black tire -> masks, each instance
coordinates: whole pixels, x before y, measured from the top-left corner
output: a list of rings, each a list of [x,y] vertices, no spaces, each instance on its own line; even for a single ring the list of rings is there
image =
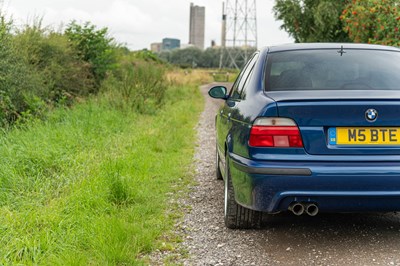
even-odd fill
[[[257,211],[252,210],[244,207],[236,203],[235,198],[234,191],[229,168],[228,155],[226,161],[226,176],[224,184],[224,190],[225,194],[224,201],[224,218],[226,227],[232,229],[247,229],[256,228],[260,227],[262,218],[262,213]]]
[[[223,180],[223,177],[221,173],[220,166],[219,167],[220,163],[220,158],[218,150],[218,147],[216,147],[216,179],[219,180]]]

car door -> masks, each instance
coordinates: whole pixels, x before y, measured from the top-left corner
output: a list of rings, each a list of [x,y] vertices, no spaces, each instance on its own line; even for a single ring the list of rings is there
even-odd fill
[[[246,86],[249,77],[251,73],[258,58],[258,53],[255,53],[240,73],[234,84],[231,89],[229,96],[219,111],[217,125],[217,135],[218,145],[219,151],[222,151],[221,158],[223,158],[226,153],[225,147],[226,147],[225,143],[229,143],[230,138],[232,137],[230,134],[232,126],[240,122],[240,120],[244,118],[240,116],[240,111],[237,107],[238,103],[243,99],[244,95],[244,89]]]

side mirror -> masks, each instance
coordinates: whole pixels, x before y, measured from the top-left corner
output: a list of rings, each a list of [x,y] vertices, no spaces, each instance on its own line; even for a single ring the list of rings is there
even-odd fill
[[[228,97],[227,92],[227,88],[223,86],[215,86],[210,89],[208,93],[210,97],[218,99],[222,99],[226,100]]]

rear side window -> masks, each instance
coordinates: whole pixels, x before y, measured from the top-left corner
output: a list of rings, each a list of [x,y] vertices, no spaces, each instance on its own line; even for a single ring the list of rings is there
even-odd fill
[[[314,50],[294,51],[278,52],[268,55],[266,82],[267,91],[306,90],[400,90],[400,52],[373,50],[369,50],[345,49],[343,54],[337,49],[330,49],[328,50]]]
[[[232,90],[230,98],[233,99],[241,99],[242,94],[243,90],[246,86],[255,64],[259,56],[257,52],[256,54],[254,54],[252,58],[251,58],[243,69],[232,88]]]

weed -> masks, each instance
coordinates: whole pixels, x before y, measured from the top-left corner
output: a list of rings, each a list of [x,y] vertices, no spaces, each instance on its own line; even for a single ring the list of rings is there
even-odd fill
[[[104,93],[109,100],[110,103],[115,106],[122,104],[129,107],[134,111],[144,114],[155,114],[164,103],[164,98],[168,85],[165,78],[165,67],[161,65],[152,62],[140,61],[133,61],[129,57],[120,63],[120,67],[113,72],[113,75],[108,78],[104,84]]]
[[[161,236],[171,229],[180,211],[171,212],[171,198],[178,197],[183,193],[191,178],[187,173],[193,157],[194,128],[203,101],[197,88],[198,82],[205,80],[203,73],[196,78],[192,75],[172,75],[169,83],[166,74],[166,67],[148,53],[133,54],[120,47],[112,47],[112,39],[108,38],[106,29],[97,30],[90,24],[80,26],[73,22],[64,34],[42,28],[40,23],[12,30],[13,24],[5,21],[0,13],[0,210],[0,265],[123,265],[142,264],[141,256],[155,249]],[[114,64],[114,52],[118,52],[118,64]],[[165,248],[172,249],[172,243],[167,243]],[[88,42],[99,50],[89,48]]]
[[[0,211],[0,264],[80,265],[85,264],[141,264],[139,255],[150,252],[158,246],[158,239],[173,227],[177,212],[166,215],[166,210],[170,208],[170,198],[179,196],[190,181],[187,169],[192,160],[194,135],[194,128],[202,102],[196,87],[172,87],[167,90],[164,107],[153,115],[139,115],[127,109],[113,107],[102,97],[92,99],[77,105],[70,110],[62,108],[54,110],[45,121],[38,121],[25,127],[15,129],[2,135],[0,139]]]

